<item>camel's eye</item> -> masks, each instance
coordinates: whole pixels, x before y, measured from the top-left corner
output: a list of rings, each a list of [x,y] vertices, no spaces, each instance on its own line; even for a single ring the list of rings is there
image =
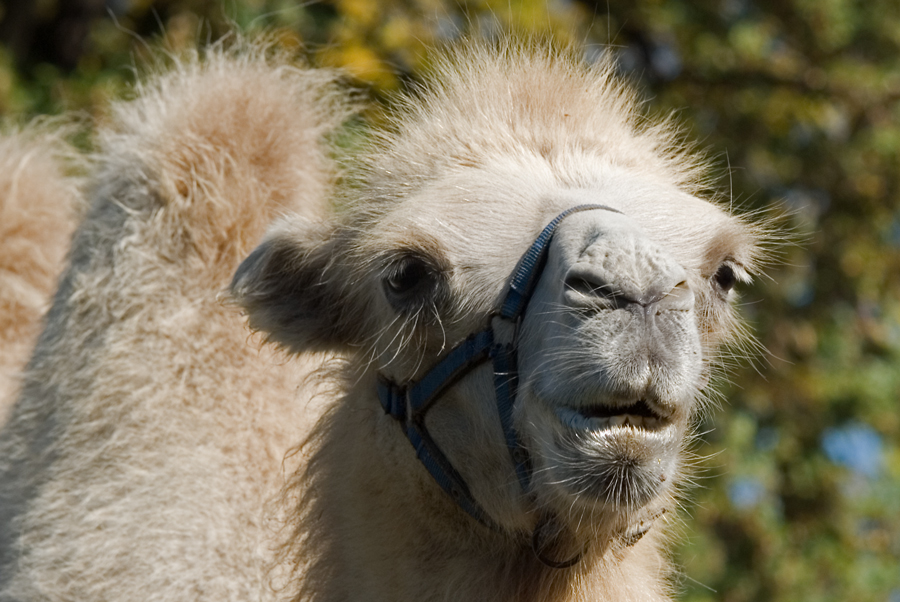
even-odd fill
[[[388,300],[397,311],[406,311],[420,307],[426,303],[433,300],[438,293],[441,281],[438,270],[426,259],[416,255],[406,255],[393,262],[388,266],[383,278],[383,287]]]
[[[727,294],[733,289],[738,279],[733,266],[729,263],[723,263],[714,274],[713,279],[717,287],[722,294]]]

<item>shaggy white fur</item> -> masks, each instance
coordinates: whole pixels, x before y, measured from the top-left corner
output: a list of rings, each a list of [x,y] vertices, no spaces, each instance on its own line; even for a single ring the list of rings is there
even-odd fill
[[[330,73],[293,68],[257,46],[184,59],[139,89],[136,100],[116,106],[112,128],[102,132],[89,212],[75,235],[69,263],[27,373],[25,386],[0,440],[0,600],[262,600],[657,601],[669,598],[666,528],[684,471],[684,450],[720,345],[739,336],[732,286],[758,267],[761,230],[697,195],[704,165],[681,144],[671,124],[647,122],[609,64],[588,65],[547,45],[469,43],[443,54],[423,88],[397,102],[398,109],[360,154],[339,186],[324,140],[352,110]],[[428,414],[428,427],[498,529],[478,523],[441,490],[419,462],[398,424],[381,410],[375,389],[379,376],[402,383],[417,379],[469,333],[482,329],[502,298],[517,260],[548,221],[563,210],[587,202],[609,206],[565,219],[554,237],[540,282],[519,330],[519,393],[513,418],[534,470],[529,491],[520,491],[496,415],[492,373],[483,365],[452,386]],[[215,300],[236,270],[230,297],[247,311],[251,327],[296,356],[288,360],[247,330],[238,314]],[[572,569],[550,569],[531,549],[535,540],[545,560],[582,556]]]
[[[322,211],[335,174],[321,139],[347,116],[346,102],[335,91],[332,73],[295,68],[262,47],[225,52],[221,48],[178,61],[164,74],[140,86],[136,100],[114,106],[112,125],[100,132],[98,165],[89,193],[90,208],[75,235],[67,267],[28,369],[24,387],[0,440],[0,600],[248,600],[262,597],[275,540],[265,519],[264,504],[281,486],[286,450],[303,436],[310,419],[296,390],[303,380],[303,362],[291,365],[255,344],[239,315],[217,301],[217,296],[274,216],[288,210],[314,215]]]

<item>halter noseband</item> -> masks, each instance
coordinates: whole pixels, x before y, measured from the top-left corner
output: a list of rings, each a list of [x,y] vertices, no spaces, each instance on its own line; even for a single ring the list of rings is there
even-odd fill
[[[475,368],[488,360],[492,361],[497,408],[505,440],[523,493],[528,491],[531,475],[530,459],[513,425],[513,413],[518,378],[517,365],[517,341],[518,327],[543,270],[552,236],[563,219],[576,212],[599,209],[621,213],[611,207],[595,204],[584,204],[565,210],[547,225],[521,259],[511,279],[508,292],[500,309],[492,314],[485,329],[471,335],[455,347],[420,379],[400,385],[379,374],[378,395],[385,412],[401,424],[419,459],[438,484],[466,512],[481,523],[498,531],[502,530],[475,499],[465,481],[436,443],[426,428],[424,416],[446,390]],[[497,320],[506,322],[511,326],[503,329],[505,338],[494,327]]]

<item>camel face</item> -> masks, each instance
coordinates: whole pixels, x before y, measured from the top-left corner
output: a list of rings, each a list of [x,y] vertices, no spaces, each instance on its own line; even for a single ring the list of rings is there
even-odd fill
[[[643,127],[635,121],[636,108],[606,70],[572,71],[554,59],[525,54],[510,60],[487,53],[476,70],[445,68],[438,83],[410,104],[365,156],[353,185],[343,190],[338,211],[318,224],[294,217],[283,220],[239,268],[230,290],[248,314],[250,325],[294,353],[335,349],[347,359],[346,393],[341,402],[349,421],[368,414],[372,434],[349,470],[365,456],[386,457],[396,491],[384,508],[396,508],[412,490],[428,496],[427,523],[439,515],[453,517],[447,532],[456,532],[470,516],[510,534],[532,534],[532,547],[555,541],[550,563],[579,557],[571,541],[631,542],[671,506],[686,469],[685,450],[721,345],[742,335],[733,307],[735,285],[758,267],[761,230],[715,204],[692,195],[703,167],[681,149],[668,126]],[[415,430],[409,428],[413,397],[472,336],[488,332],[500,343],[515,342],[516,367],[505,372],[485,354],[441,386]],[[566,210],[583,205],[605,206],[570,214],[556,227],[526,310],[513,324],[496,318],[522,258],[549,223]],[[441,478],[422,456],[439,451],[454,478]],[[506,411],[498,382],[513,378],[517,386],[511,410]],[[347,435],[333,436],[334,449],[343,451]]]
[[[594,209],[567,216],[555,232],[544,268],[518,332],[519,390],[515,411],[515,428],[525,443],[533,468],[532,492],[544,506],[580,521],[585,511],[608,516],[634,512],[669,492],[681,468],[680,454],[709,372],[710,354],[715,345],[710,321],[728,313],[735,279],[745,275],[741,264],[751,260],[754,243],[742,224],[713,205],[609,165],[597,165],[595,182],[580,188],[563,186],[528,169],[469,174],[455,183],[431,189],[392,210],[383,224],[398,248],[380,256],[396,258],[378,271],[383,282],[370,288],[382,292],[384,312],[371,356],[379,359],[379,370],[398,382],[413,381],[426,373],[440,356],[468,334],[481,329],[500,305],[517,262],[542,227],[560,212],[574,206],[599,203],[617,211]],[[467,377],[434,408],[430,428],[456,466],[492,513],[502,516],[518,505],[515,479],[496,417],[495,393],[488,368]],[[419,238],[421,251],[407,256],[400,248]],[[507,500],[496,499],[505,485]],[[361,255],[379,256],[374,247]]]
[[[586,512],[606,522],[624,517],[669,494],[681,468],[681,452],[710,369],[710,358],[731,312],[729,303],[736,278],[745,278],[742,265],[752,262],[755,240],[744,224],[713,205],[652,179],[595,159],[585,159],[590,178],[573,185],[538,163],[489,165],[460,171],[374,213],[349,213],[319,241],[307,229],[285,226],[256,252],[239,271],[234,286],[256,325],[289,342],[267,318],[269,301],[251,302],[255,269],[286,280],[280,288],[293,291],[294,313],[310,320],[311,328],[355,349],[366,364],[358,368],[402,384],[418,381],[461,340],[485,327],[502,303],[518,261],[545,225],[561,212],[578,205],[601,204],[611,208],[582,211],[564,219],[553,236],[543,271],[517,331],[519,390],[514,409],[515,429],[528,453],[533,475],[528,495],[521,491],[499,421],[493,375],[489,365],[480,366],[454,384],[430,409],[426,422],[431,434],[492,519],[511,528],[526,528],[536,498],[539,508],[581,523]],[[313,283],[325,300],[300,312],[304,283]],[[401,429],[388,421],[387,427],[400,437]],[[317,252],[329,257],[316,263]]]

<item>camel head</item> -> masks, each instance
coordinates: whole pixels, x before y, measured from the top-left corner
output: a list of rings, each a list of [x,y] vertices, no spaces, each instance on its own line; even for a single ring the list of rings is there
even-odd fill
[[[744,219],[697,195],[698,161],[680,146],[670,126],[643,122],[629,93],[615,79],[610,65],[584,66],[562,53],[508,47],[492,51],[478,46],[444,58],[431,82],[400,110],[393,127],[382,133],[343,192],[333,215],[320,221],[285,217],[236,273],[231,292],[248,313],[251,325],[295,353],[330,350],[346,355],[355,386],[347,387],[378,405],[379,386],[393,388],[397,413],[403,414],[409,391],[420,385],[435,394],[420,420],[430,442],[460,479],[477,508],[469,513],[501,530],[530,533],[550,522],[578,534],[632,537],[670,504],[684,469],[685,448],[720,347],[739,333],[733,310],[736,283],[748,280],[758,261],[758,232]],[[577,206],[557,222],[538,258],[521,313],[499,317],[524,257],[554,218]],[[466,366],[444,378],[432,371],[472,336],[490,332],[491,344],[513,349],[513,366],[497,367],[490,350],[461,360]],[[402,442],[407,428],[384,416],[384,431]],[[506,417],[497,404],[502,386],[514,389]],[[406,443],[395,448],[411,460],[417,453]]]

